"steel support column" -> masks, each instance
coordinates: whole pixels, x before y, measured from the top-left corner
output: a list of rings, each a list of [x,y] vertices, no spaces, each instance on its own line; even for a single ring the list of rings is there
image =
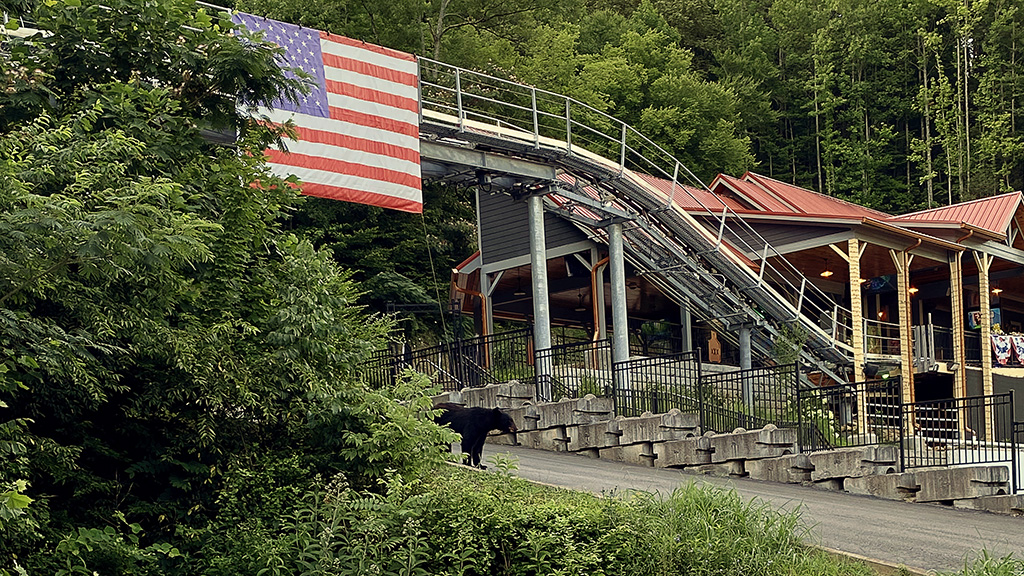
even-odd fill
[[[739,361],[741,370],[746,371],[751,369],[751,326],[748,324],[742,324],[739,328],[738,341],[739,339]],[[749,374],[745,373],[742,382],[742,400],[747,410],[747,413],[752,416],[754,409],[754,396],[753,383]]]
[[[530,242],[532,293],[534,321],[534,351],[551,349],[550,309],[547,276],[546,242],[545,237],[543,195],[536,194],[527,197],[528,211],[528,222]],[[550,399],[550,378],[552,373],[549,356],[538,359],[535,367],[538,383],[546,397]]]
[[[692,333],[692,319],[689,308],[689,301],[680,306],[680,323],[681,351],[686,352],[693,350]]]
[[[625,279],[625,266],[623,242],[623,228],[621,223],[613,223],[607,227],[608,235],[612,313],[612,352],[613,362],[623,362],[629,359],[628,336],[628,320]]]

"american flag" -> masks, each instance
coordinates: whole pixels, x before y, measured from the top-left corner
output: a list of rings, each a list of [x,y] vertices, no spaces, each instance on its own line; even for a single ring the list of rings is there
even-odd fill
[[[233,20],[251,31],[263,31],[265,40],[284,48],[284,66],[301,69],[314,79],[312,90],[300,103],[280,99],[262,111],[274,122],[283,123],[291,118],[297,127],[298,141],[288,143],[287,150],[267,149],[271,170],[282,177],[294,173],[302,182],[301,189],[304,194],[418,213],[422,212],[418,111],[418,64],[413,55],[308,28],[243,13],[234,13]]]

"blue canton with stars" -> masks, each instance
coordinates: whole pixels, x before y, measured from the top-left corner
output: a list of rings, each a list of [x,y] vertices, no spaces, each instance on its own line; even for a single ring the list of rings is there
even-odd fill
[[[245,26],[250,31],[263,31],[265,41],[275,44],[285,49],[283,66],[300,69],[311,76],[313,82],[310,93],[305,95],[300,95],[298,103],[288,100],[274,100],[273,105],[274,109],[285,110],[325,118],[329,117],[329,111],[319,31],[243,13],[234,13],[232,20]],[[293,72],[289,71],[285,74],[290,78],[297,77]]]

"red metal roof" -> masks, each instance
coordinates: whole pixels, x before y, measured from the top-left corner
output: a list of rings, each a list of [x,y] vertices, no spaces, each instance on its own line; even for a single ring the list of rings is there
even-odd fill
[[[792,213],[796,211],[793,206],[773,196],[755,183],[721,174],[711,183],[711,188],[718,194],[736,194],[749,204],[745,209],[754,208],[761,211],[776,213]]]
[[[1022,203],[1022,193],[1018,191],[997,196],[916,212],[895,217],[890,220],[902,223],[915,222],[944,222],[956,224],[964,223],[999,234],[1004,234],[1009,226],[1015,213]]]
[[[734,210],[748,208],[735,199],[714,194],[706,190],[684,185],[677,182],[673,191],[672,181],[650,175],[637,172],[636,175],[663,194],[667,200],[670,196],[680,208],[686,211],[700,211],[709,210],[716,212],[727,206]]]
[[[793,207],[793,210],[783,210],[782,212],[797,212],[807,214],[862,217],[881,219],[890,219],[891,215],[864,207],[833,197],[822,194],[777,180],[750,172],[746,172],[743,179],[756,184],[766,193],[774,196],[777,200]]]

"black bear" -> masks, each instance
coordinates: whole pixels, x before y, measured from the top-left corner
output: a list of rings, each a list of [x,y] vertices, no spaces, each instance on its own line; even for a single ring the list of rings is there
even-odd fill
[[[435,420],[439,425],[447,425],[462,436],[461,446],[464,458],[469,457],[469,463],[482,469],[487,468],[480,464],[484,442],[489,431],[496,430],[507,433],[515,433],[517,429],[511,417],[497,408],[491,409],[479,407],[468,408],[454,403],[440,403],[434,408],[444,410]]]

